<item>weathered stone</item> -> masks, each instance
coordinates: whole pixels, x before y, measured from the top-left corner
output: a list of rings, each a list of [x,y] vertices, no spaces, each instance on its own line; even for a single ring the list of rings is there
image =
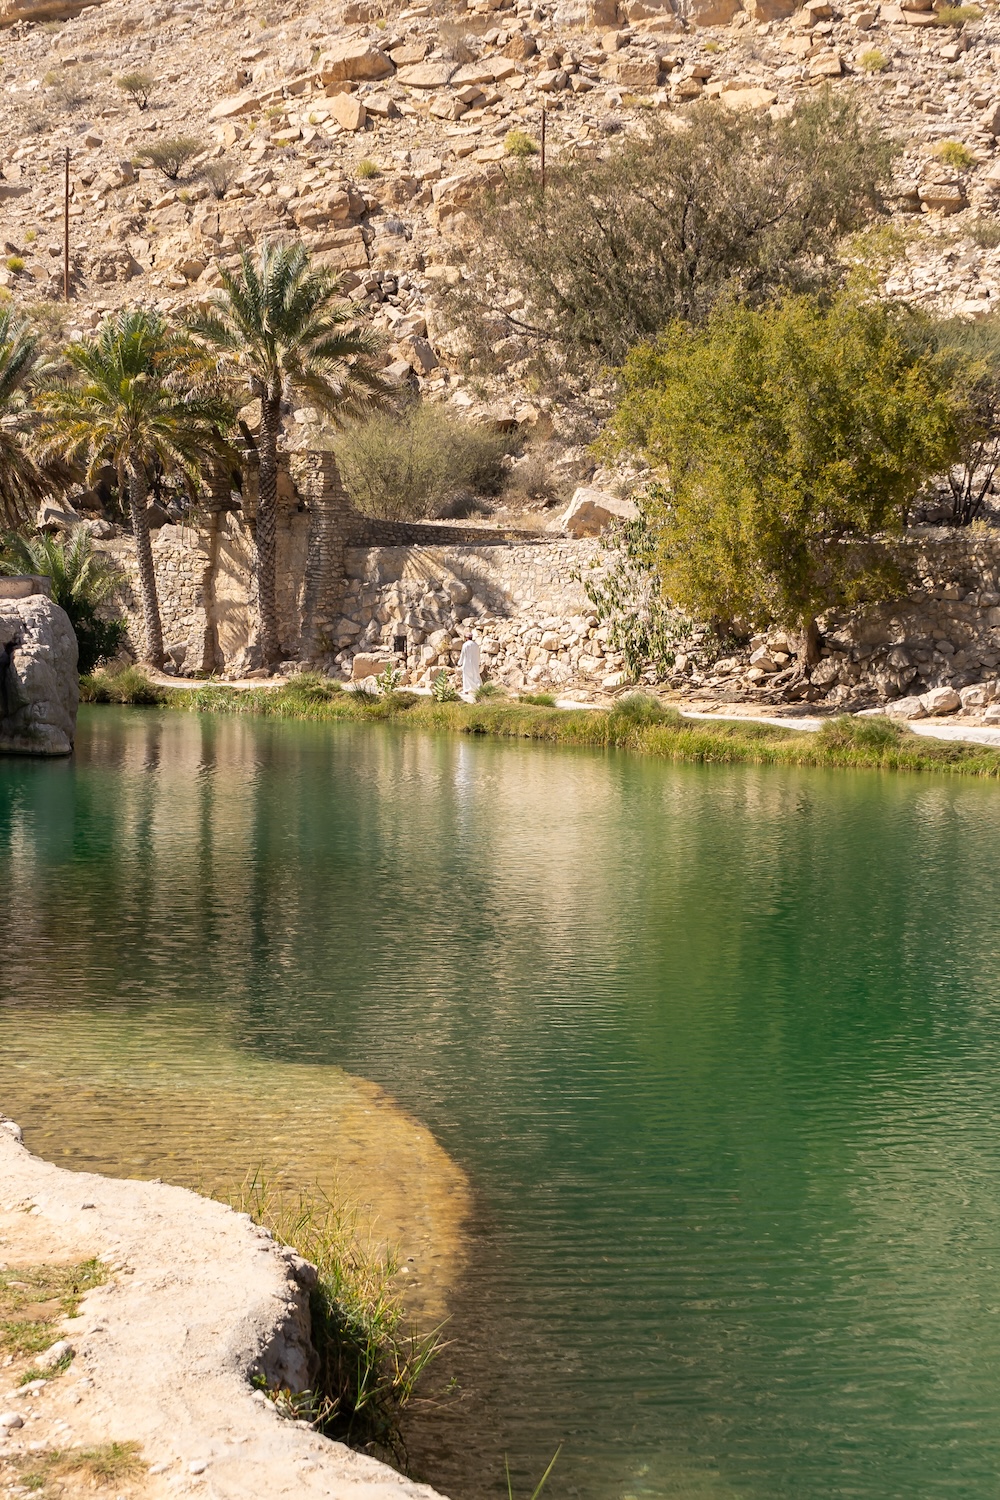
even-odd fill
[[[397,80],[407,87],[422,90],[432,90],[443,87],[449,82],[455,69],[451,64],[434,62],[436,63],[423,63],[401,69],[397,74]]]
[[[345,93],[334,96],[330,101],[329,106],[330,115],[343,129],[353,132],[364,128],[366,121],[366,106],[352,94]]]
[[[919,197],[923,206],[930,211],[948,215],[962,210],[966,205],[967,201],[961,188],[958,184],[924,183],[919,186]]]
[[[657,88],[659,77],[659,64],[657,58],[631,57],[624,55],[617,62],[617,80],[620,86],[629,89],[651,90]]]
[[[394,73],[393,63],[387,55],[363,39],[358,39],[337,44],[325,51],[319,59],[318,70],[324,85],[335,82],[352,81],[377,81]]]
[[[552,526],[551,530],[558,530],[575,539],[598,535],[615,521],[638,519],[638,509],[634,501],[619,499],[600,489],[583,486],[576,490],[568,507]]]
[[[243,93],[223,99],[213,106],[209,113],[210,121],[224,120],[256,112],[260,107],[260,101],[256,96],[250,93]]]
[[[764,109],[775,103],[778,97],[775,92],[761,87],[727,89],[719,95],[720,103],[726,108],[733,111],[746,111]]]
[[[359,653],[354,656],[352,664],[352,680],[359,681],[378,676],[384,671],[386,667],[392,665],[392,658],[388,656],[363,653]]]
[[[989,106],[980,116],[979,122],[980,128],[995,136],[1000,136],[1000,101],[994,101]]]
[[[43,593],[20,599],[0,599],[0,751],[51,756],[68,754],[72,751],[79,694],[76,638],[67,614]]]
[[[898,699],[887,704],[885,710],[886,715],[908,721],[922,719],[928,716],[928,712],[921,698],[911,696]]]
[[[958,692],[951,687],[943,686],[929,691],[920,697],[920,701],[928,715],[937,716],[950,714],[961,708],[963,702]]]

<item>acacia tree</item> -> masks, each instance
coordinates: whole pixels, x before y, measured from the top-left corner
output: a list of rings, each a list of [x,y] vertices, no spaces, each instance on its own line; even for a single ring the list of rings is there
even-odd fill
[[[480,209],[484,253],[469,261],[466,283],[455,293],[459,313],[479,354],[507,335],[517,335],[569,362],[619,363],[633,343],[652,336],[674,318],[701,322],[722,293],[757,302],[779,291],[804,291],[836,274],[836,244],[847,232],[861,228],[879,209],[879,184],[887,178],[895,148],[852,99],[828,90],[781,121],[759,113],[733,113],[705,101],[674,121],[650,124],[648,138],[613,144],[597,158],[560,160],[547,174],[544,188],[534,166],[522,165]]]
[[[658,340],[634,349],[622,371],[623,395],[606,437],[609,450],[640,449],[662,480],[650,490],[647,518],[653,529],[653,558],[667,598],[693,614],[732,626],[791,625],[802,631],[802,662],[815,659],[815,616],[830,608],[893,594],[901,582],[887,550],[871,542],[878,534],[901,531],[908,507],[928,479],[947,470],[960,454],[964,413],[950,363],[928,347],[928,340],[902,309],[841,296],[829,304],[803,295],[763,308],[721,304],[700,331],[675,322]]]
[[[222,375],[245,385],[260,404],[258,503],[255,532],[261,647],[265,665],[272,669],[281,658],[276,597],[277,457],[284,393],[295,390],[337,421],[364,413],[383,398],[385,389],[372,361],[377,348],[372,334],[353,325],[354,310],[344,302],[342,279],[327,268],[312,268],[303,245],[267,245],[255,256],[244,250],[237,271],[222,273],[223,291],[215,297],[209,310],[193,318],[189,325],[194,336],[217,356]]]
[[[90,480],[105,464],[115,467],[121,494],[127,496],[136,549],[145,638],[145,660],[157,667],[164,665],[163,639],[147,511],[149,477],[154,465],[166,473],[197,477],[199,465],[227,449],[222,434],[232,421],[232,409],[206,382],[207,370],[202,357],[190,340],[150,309],[134,308],[107,315],[93,337],[71,344],[65,354],[73,372],[70,378],[53,381],[38,390],[38,451],[85,463]]]
[[[0,308],[0,527],[13,528],[26,520],[45,492],[45,483],[25,444],[24,425],[30,398],[29,382],[37,367],[40,353],[40,336],[7,305]]]

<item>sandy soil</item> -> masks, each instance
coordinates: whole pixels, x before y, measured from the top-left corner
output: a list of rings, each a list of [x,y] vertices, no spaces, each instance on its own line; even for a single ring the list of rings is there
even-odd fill
[[[25,1424],[0,1437],[0,1459],[48,1449],[137,1441],[150,1470],[119,1493],[146,1498],[199,1494],[225,1500],[256,1500],[278,1496],[333,1497],[337,1500],[436,1500],[434,1491],[276,1414],[272,1405],[248,1384],[253,1370],[292,1377],[303,1359],[306,1295],[296,1278],[295,1259],[243,1216],[183,1188],[69,1172],[31,1156],[20,1142],[18,1128],[0,1118],[0,1259],[6,1266],[77,1262],[96,1255],[107,1261],[114,1274],[106,1284],[87,1294],[77,1317],[64,1320],[58,1333],[69,1340],[76,1354],[68,1371],[25,1393],[17,1385],[15,1368],[0,1369],[0,1414],[17,1409]]]

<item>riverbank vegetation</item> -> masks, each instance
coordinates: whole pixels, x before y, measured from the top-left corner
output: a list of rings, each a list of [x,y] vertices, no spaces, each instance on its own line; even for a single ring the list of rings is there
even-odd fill
[[[304,674],[279,688],[238,689],[213,682],[192,690],[160,687],[135,669],[116,676],[100,671],[81,681],[83,701],[93,703],[156,705],[192,712],[326,722],[379,722],[423,730],[529,740],[565,746],[624,750],[668,760],[715,764],[741,764],[936,772],[1000,779],[1000,753],[987,747],[922,738],[889,719],[842,716],[831,719],[816,733],[744,719],[694,720],[649,693],[627,693],[607,710],[562,709],[525,701],[489,697],[478,703],[444,702],[404,692],[347,692],[330,679]]]
[[[250,1175],[231,1203],[316,1267],[318,1280],[310,1295],[312,1339],[319,1360],[313,1388],[306,1393],[264,1388],[283,1415],[308,1420],[328,1435],[401,1464],[406,1459],[398,1420],[426,1367],[440,1351],[443,1342],[437,1330],[423,1336],[409,1328],[396,1278],[402,1266],[392,1249],[378,1246],[361,1229],[356,1214],[335,1204],[321,1192],[289,1198],[258,1172]]]

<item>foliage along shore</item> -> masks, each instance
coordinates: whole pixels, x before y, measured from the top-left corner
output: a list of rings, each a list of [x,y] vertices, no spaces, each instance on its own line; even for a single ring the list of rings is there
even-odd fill
[[[563,745],[625,750],[670,760],[711,764],[743,764],[946,773],[1000,779],[1000,751],[960,742],[929,742],[889,719],[840,717],[831,719],[817,733],[783,728],[753,720],[690,720],[649,694],[629,693],[608,710],[567,710],[516,700],[489,699],[477,704],[442,702],[399,691],[379,696],[348,692],[328,679],[304,675],[279,688],[238,689],[214,682],[195,689],[163,688],[135,668],[113,675],[100,671],[80,679],[83,702],[167,707],[192,712],[243,715],[282,720],[381,722],[427,730],[539,741]]]

